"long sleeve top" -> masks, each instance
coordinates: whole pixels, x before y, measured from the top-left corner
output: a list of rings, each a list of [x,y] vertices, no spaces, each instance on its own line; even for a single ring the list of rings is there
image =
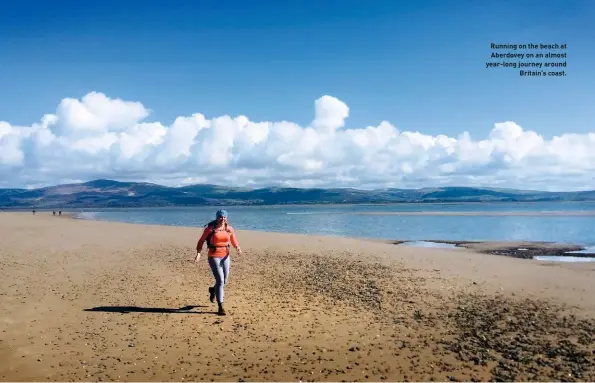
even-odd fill
[[[229,255],[229,244],[233,245],[233,247],[237,249],[239,245],[234,230],[231,225],[227,225],[227,228],[223,227],[215,230],[211,225],[205,228],[198,242],[197,248],[201,250],[210,234],[213,233],[207,246],[209,247],[208,256],[213,257],[221,258]]]

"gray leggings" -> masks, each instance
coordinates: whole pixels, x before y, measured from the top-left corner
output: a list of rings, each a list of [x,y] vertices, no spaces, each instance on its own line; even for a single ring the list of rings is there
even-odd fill
[[[229,255],[222,258],[208,257],[208,262],[210,266],[216,281],[214,287],[217,300],[218,303],[223,303],[224,297],[224,286],[228,280],[230,271],[230,259]]]

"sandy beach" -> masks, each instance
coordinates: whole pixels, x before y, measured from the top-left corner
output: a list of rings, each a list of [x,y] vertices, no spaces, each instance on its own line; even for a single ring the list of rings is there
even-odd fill
[[[595,381],[595,263],[553,263],[480,253],[493,244],[478,245],[474,248],[438,249],[402,247],[380,241],[244,231],[236,231],[245,255],[238,256],[232,251],[231,277],[225,293],[228,316],[215,316],[217,306],[209,302],[207,288],[214,282],[204,254],[198,265],[192,259],[201,228],[150,226],[79,220],[44,212],[34,216],[29,213],[0,213],[0,380],[7,381],[427,381],[467,380]]]

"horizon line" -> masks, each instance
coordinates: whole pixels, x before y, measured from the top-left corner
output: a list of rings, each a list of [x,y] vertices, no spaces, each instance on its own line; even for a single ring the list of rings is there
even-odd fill
[[[202,183],[195,183],[184,185],[174,186],[170,186],[148,181],[134,181],[103,178],[98,178],[89,180],[77,182],[59,183],[50,184],[43,186],[26,188],[18,187],[8,187],[0,188],[0,190],[21,190],[28,191],[56,187],[72,185],[82,185],[99,181],[107,181],[119,183],[126,183],[145,184],[158,186],[166,188],[176,189],[194,186],[209,186],[236,189],[243,189],[256,190],[276,188],[281,189],[314,190],[331,190],[336,189],[366,191],[393,190],[413,190],[417,191],[427,189],[440,189],[453,188],[476,189],[511,191],[557,194],[562,193],[576,193],[593,192],[595,189],[583,190],[550,191],[534,189],[511,188],[495,186],[470,186],[458,185],[438,186],[406,187],[384,187],[367,189],[350,186],[318,187],[297,187],[273,185],[256,187],[250,186],[228,186],[220,184]]]

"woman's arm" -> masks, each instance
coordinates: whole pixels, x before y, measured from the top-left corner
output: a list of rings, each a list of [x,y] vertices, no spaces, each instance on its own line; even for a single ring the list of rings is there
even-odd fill
[[[209,227],[205,228],[202,234],[197,243],[196,249],[197,253],[197,261],[200,256],[200,252],[201,252],[205,241],[211,230],[211,229],[212,228]]]
[[[230,240],[233,247],[236,248],[237,252],[241,255],[242,251],[240,247],[236,236],[235,235],[235,230],[231,229],[230,230]]]

